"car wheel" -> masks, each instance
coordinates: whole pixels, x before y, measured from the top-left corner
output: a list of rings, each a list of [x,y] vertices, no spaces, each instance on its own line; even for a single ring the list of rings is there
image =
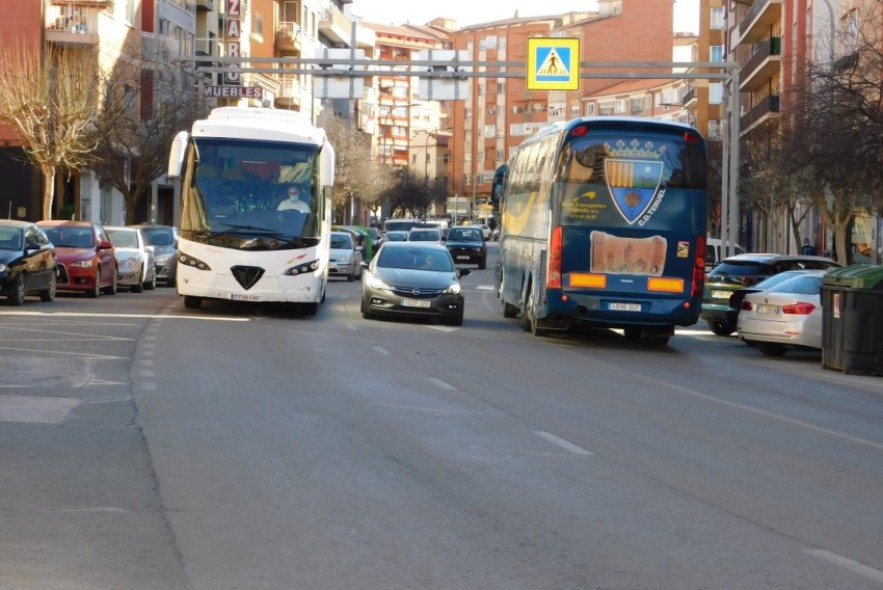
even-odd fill
[[[103,292],[108,295],[113,295],[117,294],[118,290],[117,277],[117,269],[113,267],[112,272],[112,279],[111,283],[108,287],[104,288]]]
[[[483,257],[479,262],[478,264],[478,268],[481,270],[487,269],[486,268],[486,258]]]
[[[351,273],[347,275],[347,282],[354,282],[355,278],[355,269],[353,269]]]
[[[453,326],[462,326],[464,321],[464,311],[461,309],[457,315],[453,317],[448,319],[447,324]]]
[[[199,297],[184,295],[184,304],[185,308],[190,309],[199,309],[202,304],[202,299]]]
[[[48,288],[39,292],[39,296],[43,302],[50,302],[54,300],[56,296],[57,288],[57,277],[54,271],[50,277],[50,283]]]
[[[368,309],[368,305],[363,297],[361,301],[360,309],[363,319],[373,319],[374,315]]]
[[[721,336],[729,336],[735,331],[735,327],[732,326],[726,322],[708,322],[709,327],[712,332],[716,335]]]
[[[87,292],[87,296],[91,298],[96,298],[100,296],[101,290],[100,284],[101,280],[101,275],[100,270],[96,272],[94,287]]]
[[[776,357],[784,355],[787,351],[787,347],[784,345],[773,343],[761,342],[757,342],[756,346],[763,355]]]
[[[143,285],[143,287],[147,290],[155,290],[157,285],[156,276],[154,272],[150,280],[146,281]]]
[[[300,308],[303,314],[309,316],[314,316],[318,313],[320,304],[319,302],[313,302],[311,303],[300,304]]]
[[[24,303],[26,292],[26,279],[24,273],[19,273],[15,282],[7,296],[7,300],[10,305],[19,306]]]
[[[144,288],[143,283],[140,279],[141,277],[139,272],[139,281],[131,286],[130,288],[131,292],[135,293],[139,293],[143,292]]]

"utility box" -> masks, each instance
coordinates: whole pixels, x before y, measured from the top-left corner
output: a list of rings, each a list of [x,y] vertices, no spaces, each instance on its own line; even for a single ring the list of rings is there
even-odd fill
[[[824,368],[836,369],[846,373],[856,373],[883,375],[883,266],[859,264],[832,270],[824,276],[822,288],[823,323],[822,328],[822,362]]]

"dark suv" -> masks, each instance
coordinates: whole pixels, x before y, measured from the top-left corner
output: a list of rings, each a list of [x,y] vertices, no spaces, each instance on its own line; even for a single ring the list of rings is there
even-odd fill
[[[466,262],[472,264],[477,264],[479,269],[485,269],[487,260],[487,246],[480,227],[470,226],[454,226],[449,229],[445,244],[456,263]]]
[[[769,277],[788,270],[807,269],[818,269],[825,270],[841,266],[838,262],[827,257],[803,255],[785,255],[769,253],[747,253],[726,258],[706,276],[701,312],[700,317],[706,321],[711,331],[716,335],[727,336],[735,332],[738,309],[731,306],[730,297],[735,291],[749,287]]]

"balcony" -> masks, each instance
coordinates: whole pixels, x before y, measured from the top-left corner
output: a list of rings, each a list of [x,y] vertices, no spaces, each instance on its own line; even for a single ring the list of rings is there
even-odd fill
[[[299,81],[296,77],[283,77],[280,81],[280,85],[279,92],[276,97],[276,105],[280,107],[301,106],[301,88]]]
[[[197,11],[201,11],[214,12],[214,0],[196,0],[196,5]]]
[[[756,51],[740,69],[740,90],[748,92],[753,92],[767,84],[781,69],[781,37],[772,37],[756,45]]]
[[[333,4],[324,11],[319,21],[319,32],[327,37],[334,43],[339,45],[350,46],[352,22]]]
[[[95,47],[99,41],[99,37],[97,33],[97,13],[91,10],[74,13],[55,10],[47,13],[46,41],[55,45],[74,48],[78,47],[82,48]],[[55,13],[50,16],[51,12]]]
[[[691,87],[683,96],[681,100],[681,104],[685,107],[697,106],[692,103],[698,102],[697,91],[695,87]]]
[[[740,44],[748,43],[752,43],[758,40],[769,36],[772,26],[782,20],[782,0],[756,0],[739,25]]]
[[[51,0],[49,5],[56,7],[98,8],[102,10],[113,6],[115,0]]]
[[[741,135],[744,136],[763,123],[778,118],[779,108],[779,96],[768,96],[751,109],[740,118],[740,123]]]
[[[277,49],[283,52],[294,52],[299,54],[302,49],[302,38],[303,34],[300,25],[295,22],[279,22],[276,27],[275,40]]]

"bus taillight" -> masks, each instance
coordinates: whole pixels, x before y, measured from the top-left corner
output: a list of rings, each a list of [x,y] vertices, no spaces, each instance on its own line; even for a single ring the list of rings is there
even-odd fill
[[[705,269],[706,239],[706,235],[698,235],[696,241],[696,250],[694,258],[694,267],[692,277],[691,296],[702,296],[703,292],[705,277],[706,276]]]
[[[553,230],[551,238],[548,255],[547,274],[547,288],[560,289],[562,286],[562,274],[561,276],[562,262],[563,230],[562,226],[558,226]]]

